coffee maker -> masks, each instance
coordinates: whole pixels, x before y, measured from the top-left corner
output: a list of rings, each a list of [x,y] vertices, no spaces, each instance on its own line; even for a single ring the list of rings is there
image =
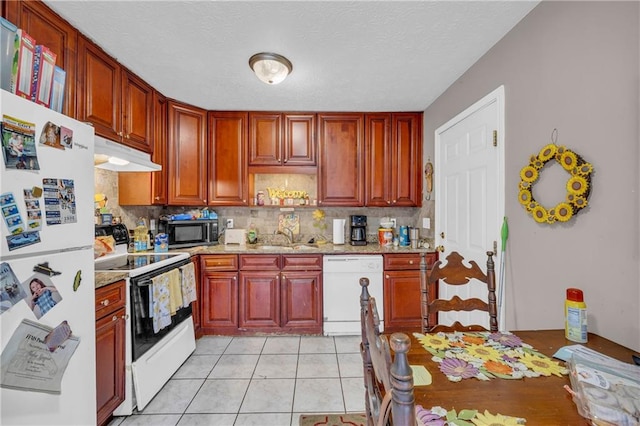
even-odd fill
[[[350,240],[351,245],[367,245],[366,238],[367,216],[363,215],[350,215],[350,221],[351,225]]]

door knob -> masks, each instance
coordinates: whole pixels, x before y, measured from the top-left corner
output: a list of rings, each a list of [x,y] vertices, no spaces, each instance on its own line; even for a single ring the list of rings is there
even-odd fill
[[[436,250],[439,252],[444,252],[445,249],[443,245],[440,245],[436,247]]]

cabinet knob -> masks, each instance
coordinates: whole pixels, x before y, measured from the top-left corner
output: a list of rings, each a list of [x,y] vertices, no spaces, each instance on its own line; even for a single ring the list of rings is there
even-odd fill
[[[156,195],[155,200],[160,200],[160,198],[161,197],[157,196]]]
[[[100,302],[102,304],[100,305],[107,306],[109,303],[109,299],[106,299]]]
[[[130,135],[128,134],[126,135],[125,136],[126,139],[130,139]]]
[[[286,157],[284,160],[284,163],[287,163],[288,159]]]
[[[384,276],[386,277],[384,278],[389,279],[390,278],[388,274]]]
[[[391,201],[387,200],[387,204],[391,204]]]
[[[123,136],[123,132],[119,131],[121,132],[117,132],[117,135],[121,137]]]
[[[116,321],[118,320],[118,316],[116,315],[115,314],[112,318],[112,322]]]
[[[409,260],[409,264],[413,265],[412,264],[415,262],[413,260]]]

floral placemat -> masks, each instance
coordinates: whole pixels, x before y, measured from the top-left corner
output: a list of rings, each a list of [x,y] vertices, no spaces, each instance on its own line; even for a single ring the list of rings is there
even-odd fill
[[[482,380],[489,380],[493,378],[512,379],[555,375],[560,376],[568,374],[568,370],[558,362],[535,350],[532,346],[525,343],[516,335],[508,332],[499,332],[495,333],[485,332],[453,332],[455,333],[413,334],[425,349],[433,355],[432,360],[439,364],[439,369],[452,381],[459,381],[463,379],[476,378]]]
[[[485,410],[483,414],[476,410],[461,410],[457,412],[454,410],[447,411],[441,407],[433,407],[430,409],[425,409],[420,404],[415,407],[416,413],[417,426],[443,426],[447,425],[464,426],[512,426],[521,425],[526,423],[526,419],[517,417],[506,416],[501,414],[492,414]]]

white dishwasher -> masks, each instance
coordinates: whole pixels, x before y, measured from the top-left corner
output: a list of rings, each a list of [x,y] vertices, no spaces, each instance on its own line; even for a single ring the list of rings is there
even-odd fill
[[[360,278],[365,277],[369,279],[368,291],[371,296],[375,298],[380,320],[380,331],[384,330],[383,320],[384,316],[383,307],[383,255],[323,255],[323,300],[324,322],[323,327],[324,335],[357,335],[361,334],[360,313],[360,301],[361,287],[359,283]]]

